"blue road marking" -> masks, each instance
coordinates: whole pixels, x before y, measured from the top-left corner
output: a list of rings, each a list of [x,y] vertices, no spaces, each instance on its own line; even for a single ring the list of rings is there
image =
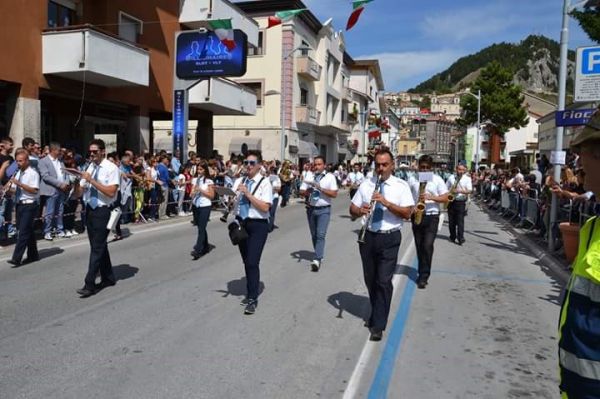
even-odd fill
[[[415,258],[410,269],[411,275],[407,280],[397,313],[392,325],[391,330],[389,334],[378,366],[368,394],[368,399],[379,399],[386,398],[396,359],[402,340],[416,286],[415,282],[416,278],[417,259]]]

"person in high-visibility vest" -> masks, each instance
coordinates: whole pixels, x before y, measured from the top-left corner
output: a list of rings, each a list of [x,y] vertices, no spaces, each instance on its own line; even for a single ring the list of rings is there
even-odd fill
[[[600,399],[600,219],[596,216],[586,222],[581,230],[578,254],[573,266],[573,272],[568,284],[561,310],[559,332],[560,389],[563,399]],[[600,196],[600,138],[600,109],[595,114],[580,134],[573,139],[571,146],[579,153],[585,176],[585,189],[593,192],[596,197]]]

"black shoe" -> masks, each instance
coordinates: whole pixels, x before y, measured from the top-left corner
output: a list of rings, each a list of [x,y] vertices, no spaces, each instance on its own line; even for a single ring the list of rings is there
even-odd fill
[[[11,259],[9,259],[8,261],[7,259],[7,263],[12,265],[12,267],[18,267],[22,265],[22,262]]]
[[[103,289],[109,287],[116,285],[116,281],[104,280],[103,280],[100,282],[101,283],[96,285],[96,290],[98,290],[98,291]]]
[[[199,253],[194,250],[192,251],[191,251],[190,255],[192,256],[193,260],[196,260],[200,258],[203,255]]]
[[[255,313],[257,305],[257,301],[252,299],[249,299],[244,311],[244,314],[249,315],[251,315]]]
[[[382,331],[377,329],[371,328],[370,331],[370,336],[369,340],[377,342],[382,340],[383,333]]]
[[[369,320],[366,320],[363,325],[365,327],[370,328],[371,326],[371,324]]]
[[[81,297],[82,298],[86,298],[96,294],[97,292],[98,291],[94,288],[92,289],[84,286],[83,288],[79,289],[76,291]]]
[[[249,301],[250,300],[246,297],[242,299],[240,303],[241,306],[244,306],[248,305]]]
[[[458,241],[458,245],[462,246],[466,241],[464,240],[466,239],[462,239]]]
[[[450,242],[455,243],[456,239],[451,237],[449,239]]]
[[[417,281],[417,287],[420,289],[425,289],[427,285],[427,281],[425,280],[421,280]]]
[[[321,261],[316,259],[311,262],[311,271],[316,272],[318,272],[320,269],[321,265]]]

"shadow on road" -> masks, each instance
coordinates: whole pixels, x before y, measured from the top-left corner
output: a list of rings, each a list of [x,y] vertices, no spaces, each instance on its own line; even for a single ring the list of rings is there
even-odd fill
[[[113,272],[117,280],[125,280],[131,278],[135,276],[139,270],[139,268],[130,266],[131,265],[125,264],[119,264],[121,265],[113,266]]]
[[[314,257],[314,251],[300,250],[290,253],[290,256],[298,262],[299,262],[303,261],[301,260],[312,261]]]
[[[349,215],[341,214],[343,215],[339,215],[339,218],[346,219],[351,219],[353,218]]]
[[[61,254],[65,251],[61,248],[48,248],[44,249],[41,249],[37,252],[39,252],[40,260],[51,257],[57,255]]]
[[[247,278],[243,277],[239,279],[228,281],[226,290],[216,290],[216,292],[223,293],[222,297],[234,296],[238,297],[245,296],[247,292],[247,287],[246,279]],[[259,297],[265,289],[265,284],[261,281],[259,284]]]
[[[328,298],[328,303],[338,310],[338,314],[335,318],[343,318],[343,313],[344,311],[358,318],[360,318],[366,321],[369,316],[369,310],[370,306],[368,297],[354,294],[346,291],[343,291],[338,293],[330,295]]]
[[[416,269],[407,265],[397,265],[396,269],[395,274],[400,274],[406,276],[412,281],[416,283],[418,275],[418,273]]]

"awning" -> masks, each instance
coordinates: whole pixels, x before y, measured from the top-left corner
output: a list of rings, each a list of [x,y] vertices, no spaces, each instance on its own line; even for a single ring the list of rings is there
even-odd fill
[[[319,155],[319,151],[315,144],[306,141],[300,140],[299,139],[298,148],[298,157],[303,158],[312,158],[318,155]]]
[[[237,155],[242,154],[250,150],[256,150],[261,151],[261,138],[245,137],[235,137],[230,140],[228,154],[233,153]]]

